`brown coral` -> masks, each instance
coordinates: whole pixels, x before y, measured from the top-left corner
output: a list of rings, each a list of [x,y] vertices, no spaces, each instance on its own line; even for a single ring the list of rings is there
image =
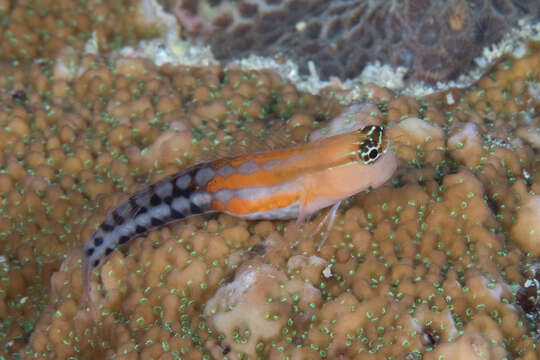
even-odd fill
[[[53,271],[57,271],[63,255],[81,239],[88,237],[109,207],[116,205],[125,192],[134,192],[138,187],[199,160],[244,151],[286,124],[286,120],[293,112],[313,119],[327,109],[335,108],[336,100],[326,100],[315,106],[315,96],[301,93],[270,71],[247,73],[233,69],[225,71],[220,68],[157,67],[141,59],[123,58],[109,64],[102,58],[66,50],[45,66],[37,64],[8,66],[4,64],[0,71],[4,108],[0,114],[0,128],[2,172],[0,176],[1,198],[3,203],[0,227],[3,279],[0,311],[5,320],[2,352],[12,354],[24,345],[49,293],[49,280]],[[243,242],[233,233],[230,240],[239,247]],[[58,340],[64,332],[51,332]],[[53,284],[58,284],[59,275],[54,275]],[[309,129],[315,125],[305,122],[303,126]],[[58,83],[64,91],[55,92]]]
[[[540,7],[536,2],[508,1],[474,1],[454,0],[445,2],[412,0],[403,2],[351,1],[306,1],[298,0],[262,1],[256,0],[224,1],[161,0],[165,7],[177,15],[188,35],[205,40],[219,59],[228,59],[246,56],[254,53],[269,57],[281,53],[295,59],[303,73],[308,73],[308,61],[314,61],[324,79],[335,75],[341,78],[352,78],[360,74],[368,63],[378,61],[408,68],[412,77],[432,83],[453,79],[472,68],[474,58],[481,55],[483,48],[502,39],[503,35],[525,14],[537,19],[540,15]]]
[[[504,62],[471,88],[416,99],[370,85],[365,88],[375,104],[352,107],[339,118],[342,106],[328,91],[324,97],[303,93],[271,71],[245,71],[216,67],[157,66],[137,58],[106,59],[65,50],[43,63],[1,65],[0,70],[0,97],[4,106],[0,112],[0,196],[2,203],[0,222],[0,315],[3,320],[0,356],[13,357],[164,359],[239,356],[318,358],[356,357],[372,358],[467,355],[531,359],[538,357],[536,317],[522,315],[533,307],[529,274],[522,274],[536,258],[527,254],[528,235],[512,230],[521,223],[529,198],[538,196],[538,75],[534,73],[540,55],[533,47],[527,57]],[[108,212],[131,191],[201,159],[257,149],[258,144],[278,133],[291,143],[345,129],[363,122],[389,125],[394,150],[404,161],[392,182],[376,190],[359,194],[344,204],[323,247],[318,251],[321,235],[311,236],[325,212],[303,225],[280,221],[245,221],[222,215],[193,218],[142,236],[122,252],[112,253],[93,280],[91,298],[98,310],[96,318],[81,308],[81,244]],[[421,7],[409,9],[411,17],[422,18]],[[525,292],[514,293],[517,284],[526,286]],[[454,27],[466,26],[458,15]],[[261,334],[260,323],[269,329]],[[447,103],[448,93],[456,100]]]
[[[59,2],[24,0],[22,1],[1,1],[0,6],[0,12],[5,20],[0,26],[0,59],[5,60],[20,60],[29,61],[36,58],[54,55],[64,48],[69,47],[79,50],[83,49],[87,40],[95,33],[97,44],[101,50],[109,50],[134,41],[138,39],[156,36],[163,30],[143,12],[137,1],[129,0],[124,0],[107,3],[99,1],[86,1],[82,7],[79,2],[74,0],[67,0]]]
[[[385,123],[406,116],[389,129],[397,154],[408,160],[392,184],[358,196],[345,206],[321,251],[317,251],[318,238],[308,237],[320,217],[300,228],[291,223],[262,221],[253,224],[223,215],[212,218],[194,218],[151,233],[130,245],[129,256],[116,251],[100,270],[99,284],[91,297],[100,310],[98,321],[82,310],[73,310],[73,300],[81,294],[79,252],[73,252],[53,279],[54,311],[45,312],[30,339],[29,354],[46,350],[46,343],[77,343],[77,347],[54,346],[56,356],[113,356],[158,358],[168,351],[187,358],[232,356],[297,357],[393,357],[430,352],[427,356],[449,356],[469,352],[479,357],[501,358],[509,355],[535,357],[534,341],[515,306],[510,283],[522,281],[519,264],[528,258],[509,243],[502,230],[512,227],[511,219],[524,188],[512,184],[524,181],[523,170],[534,173],[533,153],[518,141],[497,143],[496,133],[487,138],[473,131],[474,141],[466,143],[467,127],[484,127],[469,110],[451,109],[455,117],[447,117],[434,105],[402,97],[390,100],[385,106],[358,108],[329,123],[328,132],[341,131],[361,120]],[[296,115],[285,129],[314,126],[313,115]],[[191,109],[187,118],[193,125],[210,124],[198,109]],[[211,101],[204,88],[197,103],[204,108]],[[146,143],[160,144],[161,134]],[[191,151],[201,151],[196,142]],[[216,117],[226,122],[229,115]],[[221,93],[227,94],[227,80]],[[49,323],[53,332],[43,330]],[[194,131],[181,127],[178,131]]]

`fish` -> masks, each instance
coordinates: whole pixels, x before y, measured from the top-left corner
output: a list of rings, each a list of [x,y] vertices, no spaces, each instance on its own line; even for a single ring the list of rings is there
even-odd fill
[[[332,136],[309,143],[284,149],[240,155],[198,164],[163,178],[138,191],[118,206],[108,215],[83,246],[83,276],[84,298],[88,299],[91,273],[114,251],[131,240],[156,228],[193,216],[218,212],[249,220],[279,220],[296,219],[300,223],[322,209],[332,206],[327,216],[329,229],[333,224],[336,214],[342,201],[371,187],[375,188],[385,183],[393,174],[397,166],[395,155],[390,149],[384,126],[370,125],[350,132]]]

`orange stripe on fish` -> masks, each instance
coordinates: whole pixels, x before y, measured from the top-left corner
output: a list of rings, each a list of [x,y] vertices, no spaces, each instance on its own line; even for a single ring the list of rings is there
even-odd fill
[[[250,214],[267,212],[276,209],[286,208],[298,202],[299,198],[297,193],[281,193],[277,194],[272,194],[271,197],[265,197],[254,200],[246,200],[238,198],[233,198],[228,201],[226,205],[222,202],[218,200],[212,200],[212,207],[214,210],[224,212],[238,216],[246,216]]]

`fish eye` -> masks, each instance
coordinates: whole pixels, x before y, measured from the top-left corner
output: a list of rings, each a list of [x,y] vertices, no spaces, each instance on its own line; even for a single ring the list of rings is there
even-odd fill
[[[358,145],[357,153],[359,158],[364,164],[370,164],[377,160],[381,156],[384,151],[385,144],[384,137],[384,129],[379,126],[369,126],[364,128],[359,132],[362,137]]]
[[[360,158],[365,164],[369,164],[374,162],[381,154],[382,152],[380,149],[380,147],[376,148],[372,147],[370,147],[366,150],[362,151],[359,149],[358,153],[359,153]]]

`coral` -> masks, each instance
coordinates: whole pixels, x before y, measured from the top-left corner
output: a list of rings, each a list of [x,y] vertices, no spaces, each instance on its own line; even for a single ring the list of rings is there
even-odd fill
[[[322,299],[320,290],[310,284],[297,279],[289,279],[285,273],[267,264],[253,263],[248,262],[236,270],[234,281],[221,287],[212,298],[207,301],[204,312],[208,319],[208,323],[225,336],[221,341],[221,345],[209,343],[208,348],[213,349],[217,346],[224,346],[223,350],[215,356],[226,355],[233,357],[238,357],[244,353],[250,356],[256,356],[257,352],[262,350],[260,344],[279,336],[282,328],[287,326],[287,320],[297,312],[309,312],[309,307],[320,304]],[[294,299],[302,299],[296,305]],[[227,353],[227,347],[231,353]]]
[[[367,84],[362,90],[369,104],[356,104],[343,111],[342,90],[323,91],[320,96],[302,92],[270,70],[244,71],[235,68],[156,65],[141,58],[84,54],[69,48],[53,51],[40,61],[0,63],[0,202],[0,356],[8,358],[150,359],[246,357],[277,358],[420,358],[458,357],[538,359],[538,259],[533,254],[529,228],[520,226],[527,218],[526,208],[540,193],[538,130],[540,126],[538,86],[539,50],[534,44],[523,59],[505,59],[472,87],[415,98]],[[151,232],[110,255],[92,279],[90,297],[97,310],[94,314],[81,306],[82,286],[81,266],[82,244],[112,208],[140,187],[201,160],[303,142],[370,123],[386,125],[401,166],[388,184],[345,201],[323,246],[318,250],[324,234],[313,234],[325,214],[324,210],[302,225],[291,221],[247,221],[220,214],[191,218]],[[460,28],[465,17],[451,16],[451,26]]]
[[[236,69],[175,67],[168,65],[158,67],[138,58],[118,58],[114,60],[90,54],[83,55],[65,48],[56,57],[33,64],[3,64],[0,69],[0,82],[3,107],[0,113],[0,191],[2,206],[0,220],[0,251],[1,255],[0,312],[3,319],[0,355],[5,356],[15,353],[26,344],[37,318],[51,296],[58,297],[56,285],[52,295],[49,288],[52,273],[57,271],[66,253],[86,239],[111,206],[116,205],[124,196],[147,183],[198,161],[259,148],[270,135],[284,128],[288,144],[303,140],[305,131],[314,128],[316,121],[336,114],[340,107],[335,99],[319,99],[312,95],[299,93],[296,89],[271,71],[245,72]],[[237,242],[236,232],[231,231],[231,241]],[[293,113],[293,123],[287,124]]]
[[[516,112],[491,114],[492,109],[469,102],[471,92],[482,91],[482,80],[476,87],[452,92],[456,102],[444,103],[445,93],[420,100],[370,87],[373,104],[351,106],[342,115],[338,100],[329,95],[317,96],[301,93],[269,71],[252,72],[164,65],[159,67],[135,58],[121,58],[107,63],[96,57],[63,54],[51,68],[60,69],[67,58],[81,70],[65,78],[46,79],[44,91],[60,80],[74,96],[55,95],[50,112],[30,112],[41,100],[21,68],[4,69],[18,79],[3,93],[9,108],[3,118],[3,160],[7,170],[0,178],[0,186],[9,190],[5,197],[6,243],[2,253],[17,254],[5,259],[7,286],[0,311],[28,315],[29,329],[25,334],[11,315],[10,352],[22,347],[20,357],[157,359],[210,357],[329,358],[447,357],[472,356],[494,359],[508,357],[531,359],[537,357],[536,331],[522,311],[531,299],[522,266],[534,260],[513,230],[525,201],[536,192],[538,168],[537,153],[516,130],[525,126],[538,127],[535,98],[526,96]],[[91,297],[98,313],[82,310],[79,301],[82,295],[80,246],[111,207],[140,186],[210,154],[243,151],[276,131],[293,143],[341,132],[368,123],[386,124],[401,166],[393,180],[383,187],[356,195],[343,206],[323,247],[317,251],[322,235],[311,236],[325,212],[300,227],[293,221],[246,221],[223,215],[190,218],[140,237],[122,251],[115,251],[92,278]],[[34,326],[28,303],[45,304],[44,295],[52,299]],[[519,93],[539,80],[532,75],[515,90]],[[515,62],[516,70],[532,63],[530,57]],[[41,68],[29,66],[26,70],[39,80]],[[503,131],[491,123],[500,121],[508,125]],[[525,284],[524,291],[515,293],[517,285]],[[70,109],[79,109],[81,116],[74,116]],[[496,82],[491,85],[503,89],[506,85]],[[50,277],[50,292],[45,284]]]
[[[414,162],[419,158],[426,162],[433,164],[440,164],[444,158],[444,132],[437,124],[430,124],[426,121],[415,117],[411,117],[403,120],[390,128],[390,135],[396,142],[398,152],[403,159]],[[447,140],[449,144],[452,139]]]
[[[403,2],[357,1],[253,0],[234,1],[226,0],[216,1],[162,0],[163,5],[174,13],[182,24],[186,34],[210,44],[215,55],[220,59],[239,58],[253,53],[274,57],[276,53],[296,60],[302,72],[309,73],[308,62],[314,61],[322,77],[338,76],[342,78],[351,78],[360,74],[367,63],[376,61],[409,68],[411,76],[431,83],[453,79],[472,68],[474,57],[481,56],[483,48],[502,39],[503,35],[524,15],[529,15],[536,19],[540,18],[540,5],[533,1],[511,1],[507,0],[475,1],[454,0],[445,2],[412,0]]]
[[[22,60],[27,61],[37,58],[53,55],[67,46],[79,50],[83,49],[87,40],[95,33],[98,46],[102,50],[108,50],[133,42],[138,39],[156,36],[163,31],[158,24],[141,11],[148,0],[123,0],[111,2],[105,2],[94,0],[81,2],[74,0],[55,1],[47,0],[30,0],[14,1],[2,0],[0,4],[0,14],[3,20],[0,25],[0,60]]]
[[[529,252],[535,256],[540,256],[540,228],[537,228],[539,225],[537,220],[540,216],[540,196],[536,195],[523,198],[516,216],[516,220],[512,227],[511,232],[512,237],[517,244],[524,250]]]
[[[494,354],[492,350],[493,345],[484,337],[480,334],[468,332],[459,338],[459,340],[454,343],[449,343],[442,345],[435,351],[426,356],[426,360],[435,359],[472,359],[476,360],[500,358]]]

